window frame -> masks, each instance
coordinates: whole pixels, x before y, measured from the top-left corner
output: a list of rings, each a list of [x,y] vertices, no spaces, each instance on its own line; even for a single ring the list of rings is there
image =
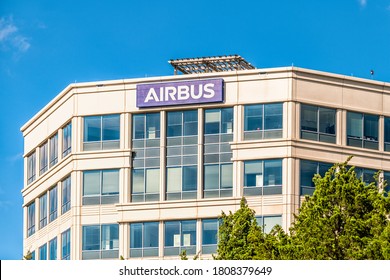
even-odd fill
[[[110,204],[114,204],[119,202],[120,177],[120,169],[100,169],[96,170],[83,170],[83,182],[82,189],[83,187],[82,202],[83,205],[95,205]],[[98,193],[94,194],[90,194],[86,195],[85,192],[86,174],[91,174],[94,173],[98,173],[99,179],[99,185],[95,187],[98,189]],[[104,175],[108,173],[113,173],[117,173],[117,191],[109,193],[104,193],[104,188],[105,184]]]
[[[110,114],[108,115],[88,116],[84,116],[83,129],[84,129],[83,134],[83,151],[104,150],[111,150],[120,148],[121,129],[121,119],[120,114]],[[89,128],[88,121],[91,121],[93,119],[97,119],[99,122],[99,126],[94,128],[99,132],[98,140],[88,140],[89,136],[88,131],[89,133]],[[115,135],[114,135],[113,139],[105,139],[105,132],[107,131],[108,127],[113,129]],[[107,126],[106,122],[110,119],[113,119],[115,125],[111,126]]]
[[[72,150],[72,123],[70,120],[62,129],[62,158],[64,158],[69,154],[71,154]]]
[[[82,225],[82,260],[89,259],[117,259],[119,256],[119,223],[113,224],[100,224]],[[94,236],[99,238],[98,243],[93,246],[97,246],[97,249],[87,249],[86,247],[85,240],[92,238],[86,235],[88,230],[93,228],[98,231],[98,236]],[[110,227],[109,235],[110,237],[107,241],[105,238],[106,235],[104,230]],[[115,226],[114,232],[111,234],[111,226]],[[107,250],[107,244],[109,248]],[[110,238],[113,237],[113,239]]]
[[[129,253],[130,258],[156,257],[159,255],[159,222],[138,222],[136,223],[129,223],[130,240]],[[152,226],[157,228],[157,230],[149,232],[153,233],[157,233],[156,236],[146,238],[146,226]],[[145,245],[145,239],[151,239],[154,244],[157,240],[157,246],[151,246]],[[136,232],[139,236],[134,237],[135,233],[131,228],[136,226],[140,227],[140,232]],[[133,239],[137,237],[141,239],[141,246],[134,246],[135,241]]]
[[[180,254],[184,250],[186,250],[187,255],[196,255],[197,235],[197,220],[179,220],[177,221],[164,221],[164,256],[176,256]],[[173,233],[173,235],[168,232],[166,227],[170,225],[175,226],[179,225],[179,233]],[[186,233],[185,229],[186,225],[194,228],[190,231],[187,231],[190,233]],[[173,243],[173,245],[167,245],[167,243]],[[174,240],[169,240],[171,236]],[[190,244],[185,245],[189,241]]]
[[[58,215],[58,186],[56,185],[49,190],[49,204],[48,202],[49,208],[49,223],[57,219]]]
[[[300,122],[300,135],[301,139],[322,142],[327,143],[336,144],[337,130],[337,110],[333,108],[313,105],[301,103]],[[321,112],[323,111],[331,111],[333,114],[333,123],[328,125],[329,130],[333,129],[333,133],[331,132],[321,132],[322,117]],[[307,112],[311,110],[315,113],[315,130],[305,129],[304,126],[304,122],[307,122],[311,120],[304,120],[305,109],[306,107]]]
[[[62,199],[61,204],[61,214],[63,214],[67,212],[71,209],[71,176],[69,175],[61,181],[61,195]]]
[[[58,132],[53,135],[53,136],[49,138],[49,169],[58,163]]]
[[[36,180],[36,152],[35,150],[27,156],[27,186]]]
[[[211,218],[213,219],[203,219],[201,220],[202,228],[202,240],[201,242],[202,254],[212,254],[216,253],[219,240],[219,228],[222,222],[221,219],[215,218]],[[215,223],[217,225],[215,238],[215,242],[209,242],[205,243],[205,236],[206,238],[205,229],[205,222]]]
[[[57,244],[57,237],[52,238],[54,239],[49,240],[48,253],[48,259],[51,260],[57,260],[57,253],[58,249]]]
[[[303,159],[300,159],[300,165],[299,176],[300,184],[299,182],[300,190],[300,196],[308,195],[312,195],[314,193],[315,189],[314,183],[313,180],[314,176],[317,174],[321,175],[321,177],[325,176],[326,172],[334,165],[332,163],[322,162]],[[311,178],[311,185],[309,186],[303,185],[303,174],[304,170],[301,168],[303,168],[303,164],[307,164],[316,165],[316,173],[313,174]]]
[[[65,231],[61,233],[61,259],[64,260],[70,260],[71,252],[71,236],[70,232],[71,230],[70,228]]]
[[[32,201],[27,207],[27,237],[29,237],[33,235],[35,233],[36,217],[35,201]]]
[[[258,225],[259,226],[260,226],[263,232],[269,234],[275,225],[279,225],[281,226],[283,221],[282,219],[283,215],[281,214],[279,215],[272,215],[256,216],[255,218]],[[267,219],[271,219],[273,218],[280,218],[280,224],[277,223],[276,222],[272,228],[267,228],[265,220]]]
[[[274,139],[283,137],[283,102],[279,102],[275,103],[246,104],[244,104],[243,132],[244,140],[253,140]],[[275,128],[266,128],[272,121],[269,121],[272,116],[277,116],[279,125]],[[267,114],[268,110],[274,111],[275,109],[270,110],[272,106],[281,106],[276,110],[280,110],[281,114]],[[259,114],[255,115],[250,114],[251,111],[255,112],[259,111]],[[249,128],[257,123],[256,129]],[[257,119],[254,124],[251,120],[254,119]],[[261,121],[261,124],[256,122]]]
[[[48,161],[49,163],[48,156],[48,143],[46,140],[39,148],[39,174],[40,176],[47,172],[49,167]]]
[[[271,195],[278,195],[282,194],[283,190],[283,158],[274,158],[276,159],[254,160],[247,160],[243,161],[244,170],[243,171],[244,175],[244,179],[243,190],[244,196]],[[266,177],[269,167],[270,169],[275,162],[277,166],[272,168],[278,168],[280,170],[280,174],[276,174],[274,177],[275,184],[266,184],[270,179]],[[255,173],[249,173],[249,165],[259,164],[260,170]],[[248,185],[249,177],[251,175],[255,175],[256,185]],[[259,178],[261,181],[259,185],[257,183]],[[279,181],[281,183],[276,183]]]
[[[48,211],[47,198],[48,196],[46,191],[44,194],[39,197],[39,229],[41,229],[45,227],[48,223]]]
[[[364,113],[352,111],[347,111],[347,136],[346,134],[347,142],[347,146],[352,147],[363,148],[375,150],[379,150],[379,115]],[[372,140],[371,137],[367,135],[367,130],[366,125],[370,124],[368,119],[372,117],[376,118],[376,141],[374,136]],[[358,127],[359,132],[360,136],[358,135],[352,135],[352,118],[353,114],[354,116],[360,115],[359,120],[360,128]],[[367,119],[367,124],[366,122]]]

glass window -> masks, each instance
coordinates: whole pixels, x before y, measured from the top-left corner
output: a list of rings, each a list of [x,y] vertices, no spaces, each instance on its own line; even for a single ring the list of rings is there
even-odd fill
[[[311,140],[324,142],[331,143],[336,143],[335,129],[336,121],[336,110],[328,108],[301,104],[301,138]]]
[[[27,184],[29,184],[36,180],[36,153],[34,152],[28,156],[27,159]]]
[[[282,103],[276,103],[274,104],[265,104],[264,107],[264,130],[267,130],[282,129],[283,117],[283,107]]]
[[[151,114],[147,114],[133,115],[133,139],[156,139],[160,138],[160,113],[149,113]]]
[[[47,244],[45,244],[40,247],[39,248],[39,260],[47,260]]]
[[[282,194],[282,159],[276,159],[274,160],[267,160],[245,161],[244,164],[244,195],[250,196],[255,195],[267,195]]]
[[[189,111],[183,111],[167,112],[167,137],[190,136],[198,134],[198,116],[196,110]]]
[[[50,167],[54,166],[58,161],[58,133],[55,134],[55,135],[50,138],[49,143],[50,148],[49,157],[49,163]]]
[[[118,115],[111,115],[107,116],[102,116],[102,141],[106,141],[119,140],[120,138],[120,116]]]
[[[157,193],[159,192],[160,184],[160,170],[158,169],[146,169],[146,193]]]
[[[57,211],[58,205],[57,207],[58,201],[57,190],[57,186],[54,186],[49,192],[49,222],[51,222],[57,218]]]
[[[204,142],[204,171],[203,184],[204,188],[203,195],[205,198],[212,197],[227,197],[232,195],[232,186],[233,182],[232,177],[232,152],[230,146],[230,142],[233,141],[233,108],[224,108],[222,109],[211,109],[205,110],[205,121],[204,125],[205,129]]]
[[[113,170],[99,170],[83,171],[83,205],[102,204],[111,204],[119,202],[119,170],[115,169]]]
[[[159,222],[147,222],[145,223],[136,223],[130,224],[130,257],[134,258],[135,257],[147,257],[158,256],[159,236]]]
[[[375,173],[378,171],[371,169],[356,167],[355,167],[355,171],[358,178],[361,178],[363,182],[367,184],[374,183],[375,183],[375,177],[374,179]]]
[[[144,139],[145,137],[145,115],[133,115],[133,139]]]
[[[106,225],[90,225],[82,227],[83,231],[82,248],[82,259],[111,259],[119,257],[119,224],[108,224]]]
[[[49,241],[49,260],[56,260],[57,258],[57,237],[53,238],[53,239]]]
[[[147,201],[154,201],[159,200],[160,180],[160,169],[133,169],[132,174],[132,202]]]
[[[312,195],[314,191],[315,187],[313,180],[314,175],[317,174],[321,175],[323,177],[325,174],[333,165],[329,163],[320,162],[304,160],[300,160],[300,189],[301,195]]]
[[[198,114],[197,110],[192,110],[190,111],[184,111],[183,114],[183,124],[184,128],[183,135],[185,136],[189,136],[198,135]]]
[[[82,249],[83,251],[90,250],[100,250],[100,226],[98,225],[93,225],[91,226],[83,226],[83,244]]]
[[[102,250],[118,250],[119,246],[119,225],[117,224],[110,224],[108,225],[102,225]]]
[[[204,184],[204,188],[205,190],[218,189],[219,187],[219,165],[206,165],[208,166],[204,166],[204,179],[205,177]]]
[[[91,117],[85,117],[84,120],[84,142],[101,141],[101,122],[102,116],[93,116]]]
[[[232,164],[223,164],[219,165],[204,165],[204,197],[224,197],[232,195],[232,187],[233,183],[232,172]]]
[[[167,192],[180,192],[181,190],[182,169],[179,167],[177,168],[167,168]]]
[[[40,229],[46,226],[47,224],[47,193],[46,193],[40,197],[39,200],[39,217],[40,221],[39,226]]]
[[[167,200],[182,199],[187,199],[196,198],[197,182],[197,166],[184,166],[182,167],[171,167],[167,168]]]
[[[70,229],[67,230],[61,234],[61,242],[62,246],[61,257],[62,260],[70,260],[71,241],[70,230]]]
[[[186,250],[186,253],[190,255],[192,254],[196,254],[196,221],[192,220],[190,221],[171,221],[165,222],[165,232],[164,255],[166,256],[175,255],[179,255],[182,250]]]
[[[171,137],[182,136],[183,134],[183,121],[182,116],[183,118],[183,113],[181,112],[168,112],[167,115],[167,137]]]
[[[244,131],[262,131],[263,129],[263,109],[264,105],[248,105],[244,107]]]
[[[27,207],[27,237],[28,237],[35,233],[35,201],[28,206]]]
[[[282,185],[282,160],[277,159],[279,160],[265,160],[264,163],[264,186],[269,186]]]
[[[274,103],[272,104],[264,104],[246,105],[244,108],[244,139],[247,140],[261,139],[280,138],[282,137],[283,119],[283,103]]]
[[[198,148],[197,144],[198,140],[197,136],[198,132],[198,113],[195,109],[190,111],[176,111],[167,113],[167,148],[166,167],[166,200],[191,199],[197,196],[197,167],[198,157],[197,159]]]
[[[224,108],[222,109],[211,109],[205,110],[205,129],[204,127],[205,134],[233,133],[233,108]]]
[[[347,145],[351,146],[372,149],[378,149],[378,132],[379,116],[367,114],[351,112],[347,112]]]
[[[211,254],[216,253],[217,249],[218,239],[218,234],[219,226],[220,224],[218,219],[204,219],[206,220],[202,220],[202,253],[205,254]]]
[[[40,146],[39,150],[40,158],[40,176],[48,170],[48,144],[47,142]]]
[[[384,120],[384,150],[386,151],[390,151],[390,117],[385,117]]]
[[[276,216],[264,216],[256,217],[257,223],[258,225],[262,227],[263,232],[269,234],[275,225],[281,225],[282,223],[282,216],[280,215]]]
[[[72,126],[70,121],[63,129],[63,144],[62,151],[63,155],[62,156],[64,157],[69,154],[71,153],[71,148],[72,136],[71,138],[72,132]]]
[[[68,211],[70,210],[71,204],[71,178],[69,175],[67,178],[63,180],[61,184],[62,186],[62,209],[61,213],[63,214]]]
[[[221,179],[220,177],[221,183],[221,188],[230,188],[230,190],[233,186],[233,175],[232,177],[233,171],[233,165],[231,164],[223,164],[220,166],[221,170]]]
[[[84,117],[84,151],[95,150],[118,149],[120,144],[120,115],[106,115],[104,116],[94,116]]]

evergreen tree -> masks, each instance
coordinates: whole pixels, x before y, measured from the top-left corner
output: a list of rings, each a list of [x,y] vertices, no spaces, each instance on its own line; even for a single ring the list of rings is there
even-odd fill
[[[364,183],[361,178],[357,177],[354,167],[348,167],[348,160],[341,164],[336,164],[330,168],[323,178],[318,174],[314,177],[315,189],[313,196],[306,197],[290,230],[291,243],[295,248],[289,258],[300,259],[384,259],[389,257],[389,224],[390,202],[380,189],[377,182],[369,184]]]
[[[220,217],[222,222],[219,228],[219,241],[217,251],[217,255],[213,257],[218,260],[241,260],[258,259],[257,252],[258,252],[257,248],[263,238],[262,230],[257,224],[254,213],[254,211],[249,208],[244,198],[242,198],[240,204],[240,209],[233,214],[231,211],[227,216],[223,211]]]
[[[285,259],[318,259],[323,260],[366,259],[390,259],[390,198],[383,190],[385,185],[378,182],[367,184],[357,177],[354,167],[348,167],[349,158],[345,163],[336,164],[322,177],[318,174],[314,176],[315,190],[312,196],[306,197],[287,235],[280,226],[274,227],[269,234],[265,234],[257,224],[254,211],[249,208],[243,197],[239,210],[228,215],[222,212],[222,223],[219,229],[219,241],[216,259],[233,259],[237,260],[258,259],[268,259],[272,260]]]

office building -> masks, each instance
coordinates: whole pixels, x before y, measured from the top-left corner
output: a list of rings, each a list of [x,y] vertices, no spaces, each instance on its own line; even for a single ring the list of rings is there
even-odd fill
[[[351,162],[366,182],[372,181],[372,175],[378,170],[382,170],[381,177],[390,179],[390,83],[293,67],[257,69],[237,55],[231,56],[170,60],[176,75],[70,84],[21,128],[24,139],[24,184],[22,192],[24,203],[24,254],[30,250],[35,259],[117,259],[121,256],[127,259],[177,259],[183,249],[189,255],[199,254],[201,258],[210,258],[217,248],[218,217],[222,212],[236,211],[243,195],[256,214],[259,223],[268,231],[277,223],[287,230],[304,196],[313,194],[312,176],[317,173],[323,174],[334,162],[344,162],[349,155],[353,155]]]

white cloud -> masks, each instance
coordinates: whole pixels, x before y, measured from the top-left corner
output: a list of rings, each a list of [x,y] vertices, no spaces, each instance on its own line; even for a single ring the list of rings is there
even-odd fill
[[[31,45],[27,37],[26,37],[20,32],[18,28],[14,23],[12,16],[8,17],[4,17],[0,18],[0,43],[2,47],[2,50],[11,50],[18,53],[25,52],[29,49]]]
[[[359,4],[361,7],[365,7],[367,4],[367,0],[358,0]]]
[[[0,19],[0,41],[4,41],[5,40],[18,30],[17,27],[11,24],[5,22],[4,18]]]

